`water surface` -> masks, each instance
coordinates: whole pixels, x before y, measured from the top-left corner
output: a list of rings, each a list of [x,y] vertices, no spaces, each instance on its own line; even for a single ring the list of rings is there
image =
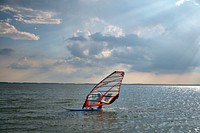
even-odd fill
[[[200,86],[192,86],[184,85],[186,86],[176,85],[122,85],[120,96],[112,105],[105,107],[102,112],[72,112],[64,110],[62,107],[81,107],[84,102],[85,98],[94,86],[95,85],[79,84],[32,84],[0,83],[0,132],[12,132],[16,133],[20,132],[101,132],[141,132],[145,133],[153,132],[151,133],[159,132],[174,132],[178,133],[185,132],[200,132]]]

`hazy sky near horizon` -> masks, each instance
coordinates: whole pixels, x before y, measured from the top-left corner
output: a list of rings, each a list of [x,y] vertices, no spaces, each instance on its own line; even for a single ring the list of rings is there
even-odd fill
[[[124,70],[126,73],[124,83],[200,83],[200,0],[164,0],[160,1],[152,0],[145,0],[141,1],[135,0],[60,0],[44,0],[40,1],[34,0],[0,0],[0,82],[73,82],[77,83],[84,82],[97,82],[115,70]]]

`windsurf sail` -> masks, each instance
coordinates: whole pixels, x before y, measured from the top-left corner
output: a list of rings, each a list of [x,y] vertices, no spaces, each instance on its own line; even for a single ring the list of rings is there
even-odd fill
[[[82,108],[103,107],[102,106],[108,105],[112,103],[118,98],[120,91],[120,89],[122,82],[125,73],[122,71],[115,71],[109,75],[96,85],[88,95],[86,98],[85,102]]]

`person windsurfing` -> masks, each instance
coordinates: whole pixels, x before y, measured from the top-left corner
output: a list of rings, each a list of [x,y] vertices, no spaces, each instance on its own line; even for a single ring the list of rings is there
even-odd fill
[[[102,109],[102,107],[113,103],[118,97],[120,92],[120,89],[125,72],[124,74],[124,71],[117,70],[119,71],[115,71],[109,75],[97,84],[91,91],[87,96],[85,100],[85,102],[82,107],[82,110],[87,109],[93,109],[91,108],[96,107],[97,111],[98,109]]]
[[[100,93],[96,94],[98,95],[98,101],[99,107],[98,105],[97,109],[102,109],[101,100],[101,94]]]

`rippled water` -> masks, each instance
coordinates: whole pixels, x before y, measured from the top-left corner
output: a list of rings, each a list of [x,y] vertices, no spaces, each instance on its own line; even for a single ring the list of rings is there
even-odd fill
[[[178,133],[185,132],[200,132],[200,86],[189,86],[145,85],[122,85],[120,96],[112,105],[105,107],[102,112],[72,112],[64,110],[62,107],[81,107],[87,95],[94,86],[94,85],[61,84],[28,84],[0,83],[0,132],[21,132],[80,132],[137,132],[147,133],[164,132]]]

